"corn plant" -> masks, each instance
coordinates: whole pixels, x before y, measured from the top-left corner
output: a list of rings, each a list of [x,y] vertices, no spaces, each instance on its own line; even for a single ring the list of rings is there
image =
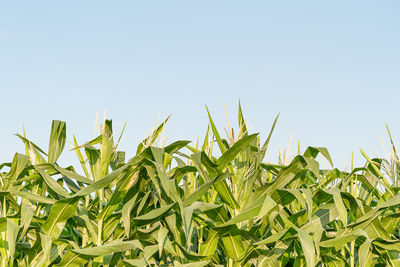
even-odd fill
[[[309,147],[303,152],[274,164],[265,160],[270,140],[278,118],[274,122],[266,140],[261,140],[258,134],[250,134],[239,103],[238,122],[239,128],[235,133],[229,125],[226,138],[222,138],[208,110],[209,126],[202,142],[177,141],[165,146],[157,145],[167,120],[163,122],[138,146],[134,157],[126,160],[124,151],[117,150],[120,138],[115,143],[111,120],[105,120],[97,137],[80,145],[73,137],[74,146],[69,153],[76,154],[78,167],[58,165],[58,160],[66,145],[66,123],[61,121],[53,121],[50,135],[48,152],[43,150],[23,134],[17,136],[25,145],[25,152],[15,154],[12,162],[0,165],[0,248],[1,266],[400,266],[400,235],[399,231],[400,205],[397,152],[393,144],[394,155],[390,160],[369,157],[362,151],[367,163],[361,167],[352,167],[348,172],[334,168],[328,149],[321,147]],[[319,168],[318,155],[330,163],[330,168]]]

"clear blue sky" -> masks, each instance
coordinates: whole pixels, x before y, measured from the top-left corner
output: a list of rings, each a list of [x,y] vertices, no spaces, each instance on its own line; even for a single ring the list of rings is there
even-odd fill
[[[92,138],[96,111],[101,116],[106,108],[108,117],[113,119],[115,130],[120,131],[124,122],[129,122],[121,148],[132,152],[157,120],[172,114],[165,133],[170,141],[204,136],[208,119],[203,105],[207,104],[221,129],[226,125],[222,100],[226,104],[232,121],[236,119],[237,104],[240,97],[246,118],[255,132],[260,132],[265,139],[276,113],[282,112],[271,146],[272,160],[276,160],[277,148],[286,147],[293,132],[295,141],[299,139],[303,149],[308,145],[328,147],[337,166],[344,167],[354,151],[360,161],[359,147],[370,153],[383,154],[378,135],[387,141],[384,123],[388,123],[396,140],[400,139],[400,2],[395,0],[381,1],[91,1],[0,1],[0,87],[1,93],[0,162],[10,161],[15,151],[24,152],[21,143],[13,134],[21,131],[23,123],[30,139],[47,149],[51,119],[67,120],[68,148],[72,146],[72,134],[77,134],[80,143]],[[72,161],[72,152],[61,158],[66,164]]]

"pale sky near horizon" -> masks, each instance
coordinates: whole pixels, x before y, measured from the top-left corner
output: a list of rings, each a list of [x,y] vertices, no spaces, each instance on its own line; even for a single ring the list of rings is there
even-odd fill
[[[205,104],[209,108],[221,130],[226,126],[223,101],[227,107],[231,123],[236,120],[238,98],[242,103],[242,107],[253,132],[258,132],[265,138],[277,113],[281,113],[271,144],[271,160],[276,163],[278,148],[286,148],[293,132],[295,144],[299,140],[303,151],[308,145],[327,147],[337,167],[344,168],[349,161],[353,150],[357,163],[363,162],[359,151],[361,147],[371,156],[384,154],[377,136],[381,135],[388,148],[385,123],[388,123],[396,142],[400,139],[400,1],[157,1],[0,1],[0,112],[2,120],[0,128],[0,162],[10,162],[15,152],[24,152],[22,144],[13,134],[21,131],[24,124],[28,138],[47,150],[51,120],[56,119],[67,121],[68,149],[72,147],[72,135],[76,134],[79,142],[89,141],[93,136],[96,111],[101,118],[105,109],[118,134],[126,120],[127,126],[121,147],[131,155],[157,120],[172,115],[165,132],[169,142],[181,139],[203,138],[208,124]],[[64,163],[78,165],[72,152],[66,152],[60,160]]]

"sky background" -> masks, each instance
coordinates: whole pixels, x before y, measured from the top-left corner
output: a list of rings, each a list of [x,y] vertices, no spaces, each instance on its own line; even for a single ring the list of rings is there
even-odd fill
[[[277,113],[281,113],[271,144],[271,161],[276,162],[278,149],[287,147],[292,133],[296,144],[299,139],[302,150],[309,146],[324,146],[328,148],[337,167],[345,168],[354,150],[356,163],[363,163],[359,149],[363,148],[369,155],[383,155],[379,134],[388,145],[385,124],[388,123],[397,144],[400,137],[400,1],[121,1],[0,1],[0,115],[0,162],[11,161],[15,152],[24,152],[23,144],[12,134],[21,131],[24,124],[28,138],[47,150],[52,119],[67,121],[67,148],[72,148],[73,133],[77,135],[78,143],[93,139],[96,113],[102,118],[104,110],[113,121],[115,131],[119,133],[126,120],[128,125],[120,147],[131,155],[156,122],[172,114],[165,133],[169,142],[181,139],[195,140],[199,136],[203,139],[208,121],[205,105],[207,105],[222,132],[226,124],[223,101],[227,107],[231,123],[236,122],[237,107],[239,98],[252,132],[259,132],[264,140]],[[59,159],[64,163],[78,165],[73,152],[67,152]]]

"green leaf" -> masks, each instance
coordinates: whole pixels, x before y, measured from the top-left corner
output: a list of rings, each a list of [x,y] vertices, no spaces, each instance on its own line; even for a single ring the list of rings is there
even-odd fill
[[[106,120],[104,125],[103,128],[102,137],[102,141],[100,151],[100,170],[99,177],[97,178],[101,178],[107,175],[110,167],[110,163],[113,149],[112,130],[112,124],[111,120]]]
[[[57,267],[78,267],[82,266],[87,263],[90,259],[91,258],[85,255],[81,255],[72,251],[68,250],[62,257],[62,259],[60,263],[54,266]]]
[[[45,257],[45,264],[48,265],[49,265],[50,259],[50,255],[52,244],[52,237],[44,234],[40,233],[40,237],[42,250]]]
[[[307,264],[307,266],[312,267],[316,266],[315,265],[315,252],[314,245],[313,241],[311,237],[308,233],[303,230],[299,229],[298,232],[298,234],[303,251]]]
[[[51,130],[48,153],[48,162],[51,163],[55,163],[59,157],[63,150],[66,142],[66,123],[62,121],[54,120],[53,119]]]
[[[6,236],[7,244],[7,248],[9,255],[9,256],[12,260],[14,257],[16,245],[16,241],[19,229],[19,226],[15,223],[8,219],[6,220],[7,230]]]
[[[244,249],[243,245],[242,240],[237,230],[231,230],[229,233],[224,236],[221,237],[221,241],[223,245],[223,247],[228,257],[232,258],[235,261],[240,259],[244,253]]]
[[[129,250],[133,250],[138,249],[143,250],[143,248],[141,244],[138,240],[131,240],[127,241],[116,241],[109,244],[87,248],[79,249],[73,249],[72,251],[78,254],[92,256],[103,256],[109,254],[120,252],[123,252]]]
[[[277,121],[279,117],[280,113],[279,112],[274,120],[274,121],[268,136],[262,147],[260,151],[260,156],[259,160],[262,161],[265,156],[270,140],[272,136],[272,134],[275,128]]]
[[[144,139],[139,145],[136,153],[139,154],[144,151],[144,149],[148,147],[153,145],[159,137],[163,130],[166,124],[170,117],[169,115],[155,130],[151,133],[151,135]]]
[[[222,154],[226,152],[226,149],[224,145],[216,127],[212,119],[209,111],[207,105],[206,108],[208,115],[210,124],[214,135],[217,141],[217,142]]]
[[[169,145],[164,148],[164,151],[169,154],[172,154],[184,147],[190,143],[191,143],[191,141],[181,140],[179,141],[177,141]]]
[[[350,242],[351,241],[356,240],[358,237],[363,236],[368,237],[368,236],[365,231],[361,230],[362,229],[359,229],[343,234],[332,239],[327,240],[320,242],[320,246],[323,247],[341,247]]]
[[[21,212],[21,218],[20,227],[24,228],[21,234],[21,237],[25,235],[29,227],[34,214],[33,215],[34,210],[31,206],[25,203],[22,203]]]
[[[359,261],[360,267],[364,267],[367,266],[367,262],[369,257],[370,251],[371,241],[367,238],[361,246],[360,246],[358,254],[359,256]]]
[[[247,131],[248,131],[247,127],[243,114],[240,101],[239,99],[238,111],[238,115],[239,129],[239,136],[243,136],[247,135]]]
[[[253,135],[246,136],[239,140],[218,159],[217,163],[222,170],[226,165],[227,165],[242,151],[250,146],[250,144],[256,140],[258,134],[251,134]]]
[[[333,164],[332,160],[328,151],[325,147],[311,147],[311,146],[307,148],[303,155],[305,156],[303,157],[307,157],[315,159],[320,152],[328,161],[332,167],[332,168],[334,167]]]
[[[342,199],[341,194],[342,193],[338,190],[331,190],[332,193],[335,205],[339,213],[341,220],[346,227],[347,225],[347,211]]]
[[[196,262],[183,264],[178,264],[174,266],[183,267],[200,267],[209,266],[207,265],[211,262],[209,261],[200,261]]]
[[[124,205],[122,209],[122,220],[126,235],[129,236],[130,230],[130,215],[132,208],[136,201],[138,195],[137,194],[127,202]]]
[[[130,164],[125,164],[124,166],[107,175],[101,179],[96,181],[92,183],[75,194],[74,193],[74,197],[77,196],[84,196],[94,192],[107,186],[116,179],[129,167],[130,167]]]
[[[135,221],[139,223],[143,223],[149,221],[155,220],[159,218],[169,211],[175,204],[176,203],[172,203],[172,204],[167,205],[151,211],[143,215],[137,217],[131,218]]]
[[[62,231],[68,219],[76,213],[77,205],[79,201],[79,197],[75,197],[71,198],[67,198],[59,200],[53,205],[50,211],[49,215],[47,219],[42,226],[42,232],[45,234],[54,238],[58,238]]]
[[[219,236],[218,231],[213,230],[215,229],[210,228],[208,232],[208,236],[206,241],[200,245],[200,249],[199,252],[201,255],[208,256],[212,256],[215,252],[218,244]]]
[[[53,204],[57,201],[56,200],[39,196],[37,195],[32,194],[26,191],[20,191],[16,192],[12,191],[14,194],[28,200],[35,202],[46,204]]]
[[[219,171],[214,163],[208,157],[203,151],[198,153],[194,153],[191,157],[196,167],[204,181],[208,181],[209,179],[207,174],[203,171],[202,164],[204,164],[208,171],[212,175],[218,175]],[[233,195],[227,183],[224,179],[222,179],[213,185],[215,189],[226,204],[230,207],[234,209],[238,209],[239,205]]]
[[[263,207],[266,196],[263,196],[265,197],[259,198],[251,205],[245,210],[240,213],[227,222],[217,226],[219,228],[225,227],[236,224],[242,222],[246,220],[250,220],[259,215],[262,207]]]
[[[38,166],[35,166],[35,168],[40,175],[48,186],[56,193],[64,197],[68,197],[67,198],[70,196],[66,190],[61,186],[48,174]]]
[[[212,179],[210,180],[205,183],[198,188],[183,201],[183,204],[185,207],[190,205],[194,202],[198,200],[200,198],[208,191],[209,191],[210,187],[222,179],[224,179],[229,177],[233,174],[227,173],[223,173]]]

